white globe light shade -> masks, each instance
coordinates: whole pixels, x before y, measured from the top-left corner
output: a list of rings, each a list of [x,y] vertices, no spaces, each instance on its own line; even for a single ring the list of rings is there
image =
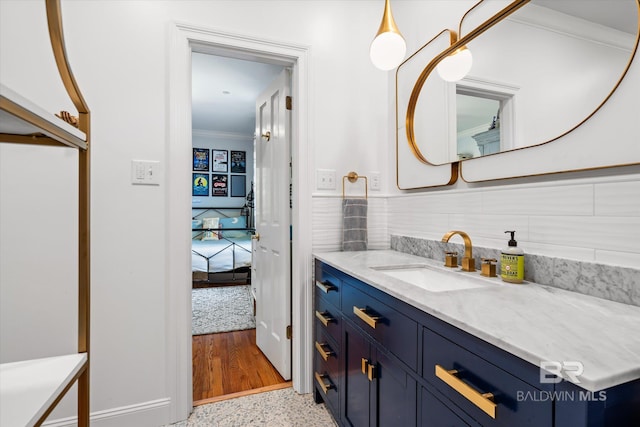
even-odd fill
[[[378,68],[382,70],[390,70],[397,67],[401,63],[405,56],[406,50],[406,43],[403,37],[399,33],[389,31],[377,35],[370,45],[370,55],[372,63]]]
[[[463,48],[453,54],[446,57],[438,64],[436,68],[439,75],[444,81],[453,82],[458,81],[465,77],[472,68],[473,60],[471,52],[467,48]]]

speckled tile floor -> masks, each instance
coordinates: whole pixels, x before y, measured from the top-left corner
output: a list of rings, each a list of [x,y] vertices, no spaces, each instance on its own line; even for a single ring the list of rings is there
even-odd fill
[[[242,397],[196,407],[188,420],[170,425],[176,427],[314,427],[336,427],[335,423],[323,404],[314,404],[312,394],[301,395],[296,393],[292,388],[278,390]]]

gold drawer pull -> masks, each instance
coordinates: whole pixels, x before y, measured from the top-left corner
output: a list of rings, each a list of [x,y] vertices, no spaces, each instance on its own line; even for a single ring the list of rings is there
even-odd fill
[[[371,327],[375,329],[376,327],[377,322],[379,321],[380,317],[376,316],[370,316],[370,315],[366,313],[366,308],[359,308],[355,306],[354,305],[353,310],[353,311],[356,315],[358,317],[365,322]]]
[[[327,385],[327,383],[325,383],[324,379],[329,377],[325,374],[320,374],[317,372],[315,372],[315,378],[318,384],[322,389],[325,394],[331,389],[335,388],[333,384],[330,381]]]
[[[376,377],[376,366],[372,364],[369,364],[368,367],[368,371],[367,376],[369,380],[369,381],[373,381]]]
[[[369,363],[368,359],[364,358],[362,358],[361,361],[361,368],[362,374],[364,374],[366,375],[368,363]]]
[[[491,400],[494,398],[493,393],[481,393],[476,390],[455,376],[458,372],[457,370],[448,370],[437,364],[435,366],[435,375],[456,391],[491,417],[495,419],[497,404]]]
[[[335,320],[327,311],[321,312],[320,312],[316,310],[315,313],[316,317],[322,322],[325,327],[331,322],[334,322]]]
[[[338,288],[329,282],[326,282],[316,281],[316,287],[317,287],[325,293],[327,293],[331,291],[336,291],[339,289]]]
[[[330,349],[330,348],[327,343],[319,343],[317,340],[315,343],[315,347],[316,349],[324,360],[327,361],[329,357],[330,357],[336,354]],[[324,350],[324,346],[327,346],[328,350]]]

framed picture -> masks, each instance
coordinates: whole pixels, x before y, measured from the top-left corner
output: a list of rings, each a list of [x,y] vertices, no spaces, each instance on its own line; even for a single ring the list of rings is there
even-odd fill
[[[209,196],[209,174],[193,173],[192,192],[192,196]]]
[[[228,172],[228,150],[219,150],[213,149],[212,152],[213,163],[212,164],[212,172]]]
[[[193,148],[193,171],[204,171],[209,172],[209,149]]]
[[[246,197],[246,175],[231,175],[231,192],[230,197]]]
[[[231,173],[246,173],[246,151],[231,151]]]
[[[228,176],[220,174],[212,174],[211,183],[211,196],[219,196],[226,197],[228,194]]]

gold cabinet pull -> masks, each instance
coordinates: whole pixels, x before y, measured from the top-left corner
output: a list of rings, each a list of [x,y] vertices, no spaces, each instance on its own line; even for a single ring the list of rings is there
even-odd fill
[[[379,321],[380,317],[376,316],[370,316],[370,315],[366,313],[366,308],[358,308],[357,306],[353,306],[353,311],[356,315],[358,317],[366,323],[371,327],[375,329],[376,327],[377,322]]]
[[[329,282],[326,282],[316,281],[316,287],[317,287],[325,293],[327,293],[331,291],[337,291],[338,288]]]
[[[372,364],[369,364],[368,367],[367,376],[369,380],[369,381],[373,381],[376,377],[376,366]]]
[[[492,400],[494,397],[492,393],[481,393],[476,390],[464,382],[455,375],[459,372],[456,370],[447,370],[440,365],[436,364],[435,367],[435,375],[460,394],[487,414],[494,419],[496,418],[496,412],[497,404]]]
[[[320,312],[316,310],[315,313],[316,317],[322,322],[325,327],[331,322],[334,322],[335,320],[327,311],[321,312]]]
[[[316,349],[324,360],[327,361],[329,357],[330,357],[336,354],[329,348],[327,343],[319,343],[317,340],[315,343],[315,347]],[[329,349],[327,350],[324,349],[325,345]]]
[[[258,241],[260,241],[260,234],[258,233],[254,233],[251,237],[251,239]]]
[[[267,142],[270,141],[271,136],[271,132],[269,131],[267,131],[261,135],[262,137],[262,138],[266,139]]]
[[[317,372],[315,372],[315,378],[318,384],[322,389],[325,394],[331,389],[335,388],[333,384],[330,381],[327,385],[327,383],[325,383],[324,379],[329,377],[325,374],[320,374]]]
[[[364,374],[366,375],[368,363],[369,363],[368,359],[364,358],[362,358],[361,361],[361,368],[362,374]]]

